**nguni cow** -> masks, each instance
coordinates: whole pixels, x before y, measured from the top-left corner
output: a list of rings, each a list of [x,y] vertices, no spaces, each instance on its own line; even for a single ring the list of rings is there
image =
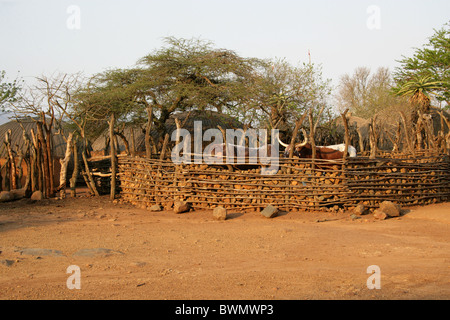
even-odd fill
[[[328,148],[344,152],[345,148],[345,143],[340,144],[325,146],[318,146],[318,148]],[[348,145],[348,153],[349,157],[356,157],[357,155],[357,153],[356,148],[350,145]]]
[[[218,160],[225,160],[232,163],[239,164],[250,163],[254,162],[258,159],[262,159],[267,157],[278,156],[278,150],[272,145],[265,145],[257,148],[255,147],[249,147],[238,145],[232,144],[222,143],[220,144],[212,145],[209,154],[213,159]]]
[[[338,144],[340,145],[322,146],[316,146],[316,159],[326,159],[330,160],[335,159],[340,159],[344,157],[345,144]],[[294,145],[294,150],[293,154],[301,158],[312,158],[312,146],[308,141],[306,133],[304,129],[302,129],[305,140],[301,143]],[[279,143],[286,148],[284,154],[285,157],[289,157],[290,149],[289,145],[284,143],[278,138]],[[348,152],[351,158],[356,156],[356,149],[352,146],[348,145]]]

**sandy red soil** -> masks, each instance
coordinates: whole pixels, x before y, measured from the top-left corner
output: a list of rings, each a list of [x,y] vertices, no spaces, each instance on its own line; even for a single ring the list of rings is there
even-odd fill
[[[33,203],[27,199],[0,204],[0,299],[226,299],[437,299],[450,299],[450,203],[408,208],[401,217],[377,221],[370,214],[351,220],[350,213],[298,212],[284,213],[270,220],[255,212],[229,212],[227,221],[214,221],[211,211],[193,211],[178,215],[170,211],[153,212],[110,201],[107,196],[96,198],[82,195],[78,198],[51,199]],[[81,288],[70,290],[67,286],[67,268],[72,265],[80,266]],[[379,265],[381,289],[367,288],[367,268],[372,265]],[[105,248],[112,250],[109,254],[76,256],[81,249]],[[29,249],[47,249],[59,251],[40,251],[30,254]]]

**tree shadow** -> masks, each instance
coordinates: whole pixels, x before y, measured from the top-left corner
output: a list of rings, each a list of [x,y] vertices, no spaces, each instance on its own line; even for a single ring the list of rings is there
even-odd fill
[[[409,209],[401,209],[400,212],[400,216],[403,216],[408,214],[413,210]]]
[[[235,219],[236,218],[240,217],[244,215],[244,213],[240,212],[235,212],[231,213],[228,213],[227,216],[227,220]]]

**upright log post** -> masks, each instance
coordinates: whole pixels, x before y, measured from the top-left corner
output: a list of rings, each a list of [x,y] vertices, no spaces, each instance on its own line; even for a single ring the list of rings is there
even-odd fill
[[[344,126],[345,132],[344,143],[345,141],[344,153],[343,158],[345,161],[348,157],[349,136],[349,132],[347,114],[348,110],[347,108],[344,112],[344,113],[341,114]]]
[[[415,151],[413,146],[413,142],[411,141],[411,137],[410,133],[408,129],[408,126],[405,114],[403,112],[399,112],[403,122],[404,131],[405,135],[405,139],[407,143],[408,148],[411,154],[415,157]]]
[[[377,150],[377,139],[378,137],[376,131],[376,116],[371,119],[371,122],[369,126],[369,132],[370,152],[370,157],[368,158],[372,159],[376,158]]]
[[[16,169],[15,158],[12,150],[11,143],[11,130],[8,130],[5,134],[5,142],[10,164],[10,168],[9,172],[10,176],[9,182],[10,180],[10,190],[18,189],[17,188],[17,180]]]
[[[34,178],[35,176],[34,182],[32,179],[32,190],[33,192],[37,190],[44,192],[43,187],[43,183],[41,160],[41,152],[37,135],[35,134],[33,129],[31,129],[32,143],[33,144],[32,151],[32,166],[34,173]]]
[[[45,198],[50,197],[52,192],[51,191],[50,187],[51,187],[50,181],[54,177],[50,177],[49,166],[49,161],[52,159],[48,159],[47,147],[47,143],[44,135],[43,128],[43,124],[41,121],[37,121],[37,133],[41,149],[40,151],[42,152],[43,158],[43,163],[41,163],[41,164],[43,168],[43,178],[44,186],[43,190],[44,196]]]
[[[151,145],[150,141],[151,135],[151,131],[153,119],[153,108],[152,106],[148,106],[147,108],[147,112],[148,116],[145,134],[145,141],[146,153],[146,157],[149,159],[151,159],[152,155]]]
[[[70,132],[67,139],[66,140],[66,148],[65,155],[64,159],[60,159],[61,168],[60,173],[60,184],[58,188],[60,192],[60,197],[61,199],[65,198],[66,194],[67,168],[72,154],[72,150],[73,132]]]
[[[87,141],[86,143],[86,138],[83,138],[82,158],[84,164],[85,170],[83,177],[84,177],[86,184],[90,190],[91,193],[96,196],[99,196],[99,193],[96,187],[94,178],[93,177],[90,171],[90,170],[87,158],[86,149]]]
[[[111,149],[110,147],[111,153],[111,181],[110,200],[114,200],[115,196],[116,182],[116,148],[115,143],[111,143]],[[109,125],[110,141],[114,142],[115,138],[114,131],[115,117],[114,113],[112,113]]]
[[[358,137],[360,138],[358,139],[360,152],[363,153],[365,151],[364,146],[364,140],[362,134],[361,129],[359,126],[357,129]]]
[[[70,182],[71,196],[76,198],[76,184],[79,172],[79,163],[78,152],[77,141],[76,137],[74,137],[73,142],[73,147],[72,145],[73,151],[74,166]]]
[[[131,138],[131,156],[134,157],[136,156],[136,152],[135,139],[134,131],[133,127],[130,128]]]
[[[225,148],[227,152],[226,151],[227,156],[222,158],[224,160],[227,167],[230,172],[234,172],[233,167],[231,164],[226,163],[227,160],[225,159],[227,158],[229,153],[228,152],[228,146],[226,136],[226,131],[219,125],[218,124],[217,128],[221,131],[223,138],[224,143],[226,147]]]
[[[160,155],[160,160],[164,160],[165,158],[167,146],[170,138],[170,135],[167,133],[166,133],[163,144]]]

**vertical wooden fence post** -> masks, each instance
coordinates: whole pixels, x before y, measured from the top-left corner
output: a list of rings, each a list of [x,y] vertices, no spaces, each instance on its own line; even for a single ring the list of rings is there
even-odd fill
[[[116,182],[116,144],[113,142],[115,141],[114,137],[114,131],[115,117],[114,113],[112,113],[109,125],[110,141],[112,142],[110,147],[111,153],[111,181],[110,200],[114,200],[115,196]]]

